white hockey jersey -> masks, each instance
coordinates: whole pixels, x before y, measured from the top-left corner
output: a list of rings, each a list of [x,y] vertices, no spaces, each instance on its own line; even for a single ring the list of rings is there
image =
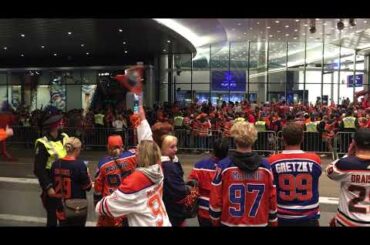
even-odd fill
[[[345,157],[334,162],[326,168],[327,176],[331,179],[340,182],[340,190],[339,205],[335,220],[336,226],[350,226],[354,227],[359,226],[366,226],[370,227],[370,160],[363,160],[353,156],[349,157]]]
[[[163,173],[161,167],[157,164],[156,164],[146,168],[138,168],[132,174],[125,178],[119,188],[110,195],[99,201],[96,207],[96,213],[99,215],[106,215],[112,217],[120,217],[125,215],[127,217],[129,226],[155,226],[159,227],[164,226],[171,226],[162,198],[163,192]]]

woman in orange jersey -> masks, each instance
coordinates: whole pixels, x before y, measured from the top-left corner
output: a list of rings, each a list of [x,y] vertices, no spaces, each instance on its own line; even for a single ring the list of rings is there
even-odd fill
[[[107,147],[108,151],[108,155],[104,157],[99,161],[95,178],[95,183],[94,202],[95,204],[104,197],[109,195],[115,191],[121,183],[122,180],[132,173],[136,166],[136,159],[135,150],[123,151],[123,144],[121,136],[117,135],[113,135],[108,137],[108,143]],[[97,226],[122,226],[124,221],[123,219],[119,218],[113,218],[106,216],[100,216],[97,222]]]

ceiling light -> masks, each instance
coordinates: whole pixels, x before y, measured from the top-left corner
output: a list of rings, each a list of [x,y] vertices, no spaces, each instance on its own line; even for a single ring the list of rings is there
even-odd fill
[[[57,53],[52,54],[55,56],[57,56]]]
[[[289,34],[285,34],[285,36],[289,36]]]
[[[6,46],[2,49],[7,50],[8,48]]]
[[[309,24],[304,24],[305,27],[309,26],[307,25]]]
[[[163,52],[166,52],[166,49],[163,49]]]
[[[301,20],[297,19],[296,18],[295,22],[299,22]]]
[[[285,28],[289,28],[289,25],[286,25]]]
[[[298,38],[296,37],[292,38],[295,40]]]
[[[85,45],[86,44],[81,44],[81,47],[84,47]]]
[[[43,49],[46,47],[43,45],[40,47]]]
[[[117,30],[120,32],[123,32],[123,30],[121,29]]]
[[[365,20],[362,22],[366,24],[367,22],[367,20]]]
[[[24,54],[21,54],[21,57],[24,57]]]
[[[272,27],[268,26],[267,25],[267,29],[270,29]]]
[[[253,30],[253,28],[251,27],[248,29]]]
[[[276,20],[275,23],[280,23],[280,21],[278,20]]]
[[[328,24],[326,22],[322,25],[326,26]]]
[[[73,32],[68,32],[68,35],[71,35],[72,33]]]
[[[261,22],[257,22],[258,26],[260,23]]]
[[[247,35],[247,33],[245,32],[242,34]]]
[[[86,51],[86,55],[89,55],[91,53],[87,52]]]
[[[273,35],[269,35],[269,37],[273,37]]]
[[[298,29],[293,30],[296,32],[298,32]]]
[[[123,52],[126,54],[129,52],[126,50]]]
[[[169,40],[167,40],[167,43],[171,43],[171,41]]]
[[[126,42],[124,40],[123,45],[126,45]]]
[[[23,39],[25,36],[25,34],[20,34],[20,35]]]

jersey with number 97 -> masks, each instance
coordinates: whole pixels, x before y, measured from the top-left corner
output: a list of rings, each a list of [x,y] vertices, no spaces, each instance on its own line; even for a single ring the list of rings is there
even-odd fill
[[[210,196],[210,206],[209,213],[214,225],[235,226],[250,226],[255,227],[271,225],[275,226],[277,221],[276,214],[276,189],[273,183],[273,176],[269,165],[266,160],[262,160],[262,164],[252,172],[243,171],[235,165],[229,156],[220,162],[216,170],[216,174],[212,182]]]
[[[312,153],[307,153],[301,150],[286,150],[281,153],[270,156],[268,160],[271,166],[277,190],[277,204],[278,210],[277,215],[279,220],[284,221],[303,221],[316,220],[320,218],[319,205],[319,178],[322,172],[321,167],[321,161],[319,155]]]
[[[340,182],[340,190],[339,205],[335,220],[336,226],[370,226],[370,160],[362,160],[356,157],[345,157],[336,161],[327,167],[326,173],[330,179]]]

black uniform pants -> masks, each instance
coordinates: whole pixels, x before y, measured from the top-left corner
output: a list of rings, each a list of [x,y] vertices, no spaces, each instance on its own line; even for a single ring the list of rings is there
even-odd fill
[[[47,214],[47,227],[56,227],[57,225],[57,217],[56,210],[57,212],[58,199],[53,197],[49,197],[44,191],[41,195],[41,197],[45,210],[46,208]]]

